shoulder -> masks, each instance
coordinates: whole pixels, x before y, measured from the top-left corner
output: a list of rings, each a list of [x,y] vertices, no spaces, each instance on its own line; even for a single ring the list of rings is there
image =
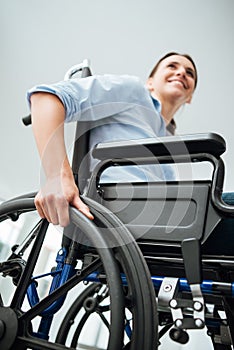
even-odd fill
[[[141,80],[137,76],[129,75],[123,74],[125,75],[105,74],[103,75],[94,75],[90,77],[83,79],[84,82],[92,84],[94,82],[96,82],[110,87],[117,86],[122,87],[124,86],[134,88],[144,88],[144,86]]]
[[[124,94],[135,99],[139,99],[141,97],[146,96],[148,95],[148,91],[143,83],[140,79],[139,77],[133,75],[129,75],[123,74],[125,75],[104,74],[106,75],[98,76],[94,76],[93,79],[99,81],[107,90],[111,90],[122,95]]]
[[[139,77],[131,75],[125,75],[106,74],[102,75],[96,75],[78,80],[81,85],[94,100],[98,99],[107,98],[109,102],[111,100],[115,101],[119,100],[124,101],[129,101],[133,103],[145,98],[149,95],[148,91],[145,86],[139,78]]]
[[[105,75],[95,75],[80,79],[72,79],[64,81],[65,80],[50,84],[41,84],[36,86],[29,90],[29,92],[41,91],[53,93],[64,92],[81,92],[82,90],[87,93],[90,91],[102,90],[109,91],[114,90],[127,91],[131,91],[144,90],[145,88],[143,84],[139,78],[135,76],[128,75],[103,74]]]

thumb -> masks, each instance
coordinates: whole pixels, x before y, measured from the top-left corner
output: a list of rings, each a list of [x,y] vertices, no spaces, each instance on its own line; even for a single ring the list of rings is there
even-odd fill
[[[76,195],[71,203],[71,205],[72,205],[85,215],[86,217],[92,220],[94,219],[94,217],[91,213],[89,207],[82,201],[78,195]]]

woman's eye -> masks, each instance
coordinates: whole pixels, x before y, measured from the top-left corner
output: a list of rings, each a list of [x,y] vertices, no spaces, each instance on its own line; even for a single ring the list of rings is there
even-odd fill
[[[171,63],[167,65],[169,66],[167,67],[171,68],[175,68],[175,64]]]
[[[187,70],[187,75],[193,78],[195,78],[194,72],[190,70]]]

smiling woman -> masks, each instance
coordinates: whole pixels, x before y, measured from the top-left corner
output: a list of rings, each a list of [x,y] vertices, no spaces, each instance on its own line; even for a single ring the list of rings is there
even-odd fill
[[[174,115],[181,106],[185,103],[191,103],[193,93],[197,84],[197,70],[195,64],[189,55],[182,55],[172,52],[164,56],[154,67],[147,81],[147,86],[153,97],[161,102],[162,106],[162,115],[168,125],[170,124]]]

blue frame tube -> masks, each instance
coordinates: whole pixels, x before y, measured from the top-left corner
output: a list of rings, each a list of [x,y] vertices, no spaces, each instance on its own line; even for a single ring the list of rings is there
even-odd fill
[[[234,297],[234,282],[231,283],[227,283],[215,282],[211,280],[204,280],[201,284],[201,289],[204,294],[223,294],[221,293]],[[191,292],[190,287],[186,279],[180,277],[179,282],[179,291],[182,292],[187,292],[185,291]],[[159,289],[164,278],[163,276],[151,276],[151,279],[153,283],[155,290],[159,290]],[[89,282],[95,282],[99,284],[100,280],[97,273],[92,273],[87,277],[86,281]],[[126,276],[122,273],[121,277],[123,285],[127,286],[127,281]]]

